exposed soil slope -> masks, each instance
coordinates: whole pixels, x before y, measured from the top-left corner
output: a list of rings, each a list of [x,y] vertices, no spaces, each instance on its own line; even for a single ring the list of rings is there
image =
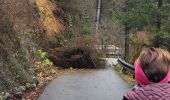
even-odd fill
[[[35,79],[34,78],[35,75],[34,70],[34,61],[38,59],[37,52],[37,50],[41,49],[48,46],[48,40],[57,33],[59,33],[64,30],[64,25],[61,18],[60,20],[56,14],[57,12],[59,13],[63,11],[58,8],[58,7],[56,2],[47,0],[0,0],[0,54],[0,90],[10,90],[15,86],[21,85],[25,85],[27,83],[33,83]],[[52,12],[57,8],[56,12]]]

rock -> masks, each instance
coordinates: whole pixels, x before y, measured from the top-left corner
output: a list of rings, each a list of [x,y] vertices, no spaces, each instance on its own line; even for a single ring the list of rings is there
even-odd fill
[[[5,92],[5,95],[1,97],[3,99],[0,99],[1,100],[6,100],[7,99],[8,100],[8,98],[11,98],[11,94],[7,92]]]
[[[73,68],[74,67],[70,67],[71,71]]]
[[[5,95],[5,92],[1,92],[1,95]]]
[[[5,97],[9,97],[10,95],[10,93],[6,92],[5,93]]]
[[[14,90],[14,93],[23,91],[18,87],[14,87],[13,92]]]
[[[19,86],[20,90],[22,91],[26,91],[26,87],[24,86]]]
[[[26,86],[27,90],[31,90],[35,89],[37,85],[35,83],[33,84],[27,83]]]
[[[31,84],[31,88],[34,89],[36,88],[36,84]]]
[[[31,84],[30,83],[26,83],[26,87],[28,90],[31,86]]]

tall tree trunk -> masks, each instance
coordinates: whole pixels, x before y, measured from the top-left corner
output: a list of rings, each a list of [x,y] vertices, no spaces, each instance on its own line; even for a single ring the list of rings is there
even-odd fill
[[[99,37],[100,39],[99,32],[99,28],[100,18],[101,8],[101,4],[102,0],[97,0],[97,7],[96,20],[96,24],[95,28],[96,26],[95,33],[96,37],[96,41],[98,45],[100,44],[100,40]]]
[[[159,33],[161,30],[161,18],[162,20],[161,16],[162,18],[160,11],[157,16],[157,23],[156,21],[157,33],[155,39],[156,40],[155,43],[155,47],[160,47],[161,43],[161,42],[160,38]],[[162,0],[157,0],[157,6],[159,9],[159,11],[162,7],[162,2],[163,4]]]
[[[101,10],[100,12],[101,8],[101,4],[102,0],[98,0],[97,3],[98,1],[97,5],[97,9],[96,22],[96,33],[98,33],[99,27],[100,15]]]
[[[161,29],[161,16],[160,11],[157,16],[157,30],[160,31]],[[158,0],[157,3],[158,1],[157,5],[159,9],[159,11],[162,7],[162,0]]]
[[[128,27],[128,23],[125,23],[124,25],[125,29],[124,27],[125,37],[125,42],[124,47],[125,45],[124,54],[124,60],[128,62],[129,54],[129,32],[130,28]],[[129,4],[126,4],[126,5],[123,10],[125,12],[129,11]]]
[[[125,61],[128,61],[129,55],[129,26],[128,28],[126,24],[125,27],[125,59],[124,57]]]

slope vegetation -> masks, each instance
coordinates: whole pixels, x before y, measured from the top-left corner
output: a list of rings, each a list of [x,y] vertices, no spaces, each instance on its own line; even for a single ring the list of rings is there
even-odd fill
[[[60,33],[60,32],[65,30],[64,26],[64,22],[56,15],[56,13],[60,13],[63,11],[57,6],[57,2],[46,0],[0,0],[0,35],[1,33],[0,40],[0,90],[9,90],[13,89],[13,87],[21,85],[26,85],[26,83],[34,83],[35,79],[34,65],[34,61],[38,59],[39,58],[37,55],[37,50],[42,49],[45,47],[47,48],[48,46],[48,41],[55,35]],[[59,9],[57,10],[54,12],[55,9]]]

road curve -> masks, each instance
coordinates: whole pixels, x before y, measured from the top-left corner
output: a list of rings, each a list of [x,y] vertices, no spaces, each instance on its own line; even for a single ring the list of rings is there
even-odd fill
[[[121,100],[123,94],[130,90],[130,88],[126,82],[120,78],[120,76],[116,74],[114,70],[110,68],[108,69],[98,70],[94,71],[84,72],[73,73],[71,74],[67,73],[63,75],[62,75],[53,81],[48,85],[43,93],[44,94],[41,94],[38,100]]]

